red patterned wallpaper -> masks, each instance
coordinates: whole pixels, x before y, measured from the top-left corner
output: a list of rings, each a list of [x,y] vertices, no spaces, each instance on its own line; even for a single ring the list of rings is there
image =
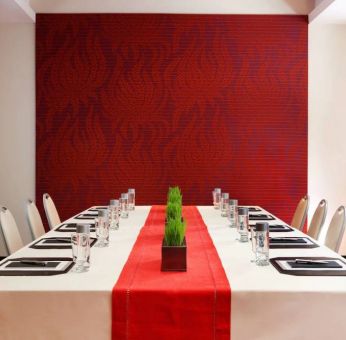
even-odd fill
[[[187,15],[151,14],[88,14],[52,15],[38,14],[36,28],[37,147],[36,192],[39,204],[44,191],[51,194],[63,219],[93,204],[104,204],[130,187],[136,187],[138,204],[164,203],[168,185],[178,185],[182,188],[185,204],[211,204],[211,190],[217,185],[245,204],[261,205],[285,219],[290,220],[297,202],[307,191],[307,22],[306,16]]]

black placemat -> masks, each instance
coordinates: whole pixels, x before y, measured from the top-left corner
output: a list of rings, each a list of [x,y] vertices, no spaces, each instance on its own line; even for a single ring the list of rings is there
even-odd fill
[[[262,209],[255,207],[247,207],[249,212],[258,212],[262,211]],[[238,206],[241,207],[243,206]],[[246,207],[245,205],[244,207]]]
[[[100,210],[107,210],[108,208],[107,206],[103,206],[101,207],[102,206],[88,209],[89,212],[98,212]]]
[[[297,263],[293,261],[288,261],[287,263],[293,268],[307,268],[305,269],[312,268],[328,269],[331,268],[342,268],[342,266],[335,261],[328,261],[327,263],[323,264],[307,264]]]
[[[77,223],[63,223],[63,224],[59,226],[59,227],[55,229],[55,231],[60,232],[76,232],[76,227]],[[95,232],[95,224],[93,223],[86,223],[86,224],[90,225],[90,232]],[[63,226],[67,226],[66,228]]]
[[[300,276],[346,276],[346,269],[342,269],[332,270],[328,269],[312,270],[304,269],[300,270],[296,269],[286,269],[281,267],[278,261],[295,261],[296,259],[317,260],[322,260],[339,261],[346,265],[345,261],[338,258],[322,257],[315,257],[297,256],[295,257],[282,257],[270,258],[270,262],[280,273],[289,275]]]
[[[276,244],[277,243],[282,243],[299,244],[307,244],[307,240],[306,242],[305,238],[292,238],[286,237],[288,238],[272,238],[270,239],[270,243]]]
[[[48,238],[43,238],[37,241],[28,248],[39,249],[70,249],[72,248],[71,243],[71,238],[69,237],[46,237]],[[91,236],[90,241],[91,239],[90,246],[92,247],[97,241],[97,239]],[[54,240],[56,244],[58,239],[66,241],[70,241],[67,243],[62,241],[59,245],[55,244],[53,246]],[[44,240],[47,242],[42,242]]]
[[[275,225],[269,225],[269,231],[272,232],[292,232],[293,230],[292,228],[287,225],[277,224]]]
[[[279,224],[272,224],[274,225],[269,225],[269,231],[272,232],[292,232],[293,230],[292,228],[287,225]],[[251,223],[250,226],[254,226],[256,225],[255,223]]]
[[[283,249],[287,248],[294,249],[310,249],[319,247],[319,245],[317,244],[312,240],[306,237],[286,237],[284,238],[270,238],[270,248],[273,249]]]
[[[6,269],[0,271],[0,276],[47,276],[58,275],[66,273],[72,268],[74,264],[72,258],[66,257],[23,257],[19,258],[15,258],[9,259],[3,262],[0,266],[0,268],[6,267],[8,263],[16,263],[15,261],[25,260],[38,261],[45,261],[49,262],[46,267],[42,267],[42,269],[38,270],[29,270],[33,268],[32,265],[27,265],[21,264],[20,266],[21,270],[4,270]],[[48,270],[43,269],[45,268],[50,268],[55,267],[55,262],[59,263],[63,261],[72,262],[63,270],[54,270],[56,271]],[[10,266],[13,268],[13,265]],[[18,265],[14,265],[17,267]],[[38,268],[36,266],[34,268]]]
[[[95,214],[90,214],[84,213],[79,215],[75,217],[73,218],[75,219],[90,220],[97,218],[96,217],[99,215]]]
[[[260,221],[269,220],[275,220],[275,218],[273,216],[265,214],[250,214],[249,216],[249,220],[256,220]]]

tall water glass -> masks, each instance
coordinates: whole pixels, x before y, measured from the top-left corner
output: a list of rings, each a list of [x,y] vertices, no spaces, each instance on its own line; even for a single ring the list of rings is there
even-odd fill
[[[129,210],[132,211],[130,210],[135,210],[135,189],[128,189],[128,200]]]
[[[230,223],[230,227],[233,228],[237,228],[238,212],[238,200],[234,199],[230,199],[229,201],[229,205],[227,213],[227,216]]]
[[[262,222],[260,223],[256,223],[255,239],[256,245],[256,264],[259,266],[265,266],[269,265],[269,224],[266,222]]]
[[[121,212],[121,218],[128,218],[129,214],[128,207],[128,194],[126,193],[122,193],[121,196],[120,200]]]
[[[215,188],[213,192],[213,204],[215,209],[219,209],[220,208],[221,194],[221,189],[219,188]]]
[[[223,217],[227,217],[227,213],[229,204],[229,194],[227,193],[222,193],[221,198],[220,208],[221,212],[221,216]]]
[[[107,247],[109,244],[109,223],[108,212],[104,210],[99,210],[98,212],[98,216],[95,221],[95,228],[97,240],[97,243],[94,245],[97,247]]]
[[[248,242],[248,233],[249,223],[248,208],[246,207],[238,207],[238,221],[237,226],[240,237],[240,242]]]
[[[255,259],[253,260],[250,261],[252,262],[256,262],[256,235],[255,230],[256,232],[256,226],[254,225],[249,225],[251,241],[252,252],[254,253]]]
[[[72,233],[71,236],[72,249],[73,261],[75,265],[72,272],[78,272],[78,273],[87,271],[90,266],[90,225],[82,224],[77,224],[76,229],[76,233]]]
[[[109,228],[112,230],[118,230],[119,228],[119,221],[120,209],[120,205],[119,200],[113,199],[111,201],[110,199],[110,204],[108,208],[108,214],[109,224]]]

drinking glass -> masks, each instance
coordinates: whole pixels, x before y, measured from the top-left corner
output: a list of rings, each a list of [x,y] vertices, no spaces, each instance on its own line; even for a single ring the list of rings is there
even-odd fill
[[[262,222],[260,223],[256,223],[255,239],[256,251],[256,264],[259,266],[265,266],[269,265],[269,224],[266,222]]]
[[[109,244],[109,225],[108,212],[104,210],[99,210],[98,215],[98,216],[95,221],[95,228],[97,240],[97,243],[94,245],[97,247],[107,247]]]
[[[230,221],[230,227],[233,228],[237,228],[238,210],[238,200],[234,199],[230,199],[227,213],[228,220]]]
[[[121,218],[128,218],[129,214],[128,207],[128,194],[126,193],[122,193],[121,196],[120,200],[121,212]]]
[[[222,217],[227,217],[227,213],[229,204],[229,194],[227,193],[222,193],[220,206],[221,214]]]
[[[110,199],[110,204],[108,208],[108,214],[109,224],[109,228],[112,230],[118,230],[119,228],[119,221],[120,209],[120,205],[119,200],[113,199],[111,201]]]
[[[215,209],[219,209],[220,207],[221,193],[221,189],[219,188],[215,188],[213,192],[213,204]]]
[[[87,271],[90,266],[90,225],[81,224],[77,224],[76,233],[72,233],[71,236],[72,250],[73,262],[76,264],[73,268],[73,272],[81,273]]]
[[[252,262],[256,262],[256,235],[255,230],[256,232],[256,226],[254,225],[249,225],[250,231],[251,243],[252,251],[254,254],[254,259],[250,261]]]
[[[135,189],[128,189],[128,202],[129,210],[132,211],[130,210],[135,210]]]
[[[248,242],[248,231],[249,225],[248,208],[244,207],[238,207],[238,221],[237,225],[238,231],[240,235],[240,242]]]

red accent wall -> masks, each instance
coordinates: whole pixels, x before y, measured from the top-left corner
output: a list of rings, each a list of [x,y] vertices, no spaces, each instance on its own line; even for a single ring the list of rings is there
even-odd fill
[[[243,204],[258,204],[289,221],[298,201],[307,191],[307,20],[305,16],[124,14],[38,14],[36,26],[36,78],[37,100],[36,193],[39,204],[44,191],[51,194],[63,219],[93,204],[104,204],[130,187],[136,188],[138,204],[164,203],[168,185],[179,185],[182,189],[185,204],[210,204],[212,188],[220,187]]]

